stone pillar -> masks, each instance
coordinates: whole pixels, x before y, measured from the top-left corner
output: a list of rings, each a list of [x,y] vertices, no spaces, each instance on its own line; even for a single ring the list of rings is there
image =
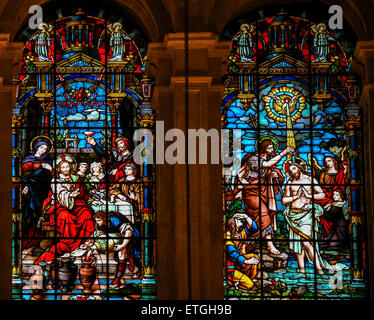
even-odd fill
[[[370,285],[370,298],[374,299],[374,211],[374,153],[374,39],[369,41],[358,41],[354,55],[355,59],[352,68],[356,72],[360,74],[362,83],[361,88],[361,97],[359,103],[363,115],[364,165],[365,188],[366,204],[365,208],[366,212],[366,226],[368,237],[368,245],[367,252],[369,263],[366,269],[369,273]]]
[[[10,42],[10,34],[0,34],[0,96],[1,106],[0,137],[0,143],[2,147],[0,161],[0,174],[2,178],[2,182],[0,185],[0,222],[0,232],[1,238],[0,255],[2,262],[0,265],[0,299],[11,299],[12,275],[12,179],[12,157],[12,110],[16,105],[16,87],[12,85],[12,78],[18,74],[18,65],[12,68],[21,58],[23,48],[23,44]]]
[[[111,147],[115,146],[115,140],[117,139],[118,135],[118,109],[120,105],[120,99],[118,98],[107,98],[107,103],[109,107],[110,116],[111,130]]]
[[[51,112],[52,108],[54,104],[54,100],[51,96],[54,94],[50,93],[44,93],[44,96],[39,96],[38,94],[34,95],[37,96],[41,106],[43,110],[43,124],[42,122],[43,129],[42,134],[48,136],[49,136],[50,127],[50,123],[51,119],[50,120]]]
[[[157,186],[157,259],[158,299],[223,299],[223,228],[221,164],[194,164],[188,166],[184,164],[170,165],[166,164],[156,166]],[[155,65],[153,75],[155,82],[152,105],[155,110],[157,121],[164,121],[165,132],[172,128],[179,128],[186,134],[188,129],[220,129],[220,107],[224,89],[222,78],[224,71],[224,62],[229,54],[231,43],[218,41],[217,35],[210,33],[189,33],[189,101],[187,113],[185,102],[185,46],[183,33],[167,34],[163,43],[151,43],[148,48],[149,61]],[[156,134],[156,140],[164,138]],[[208,152],[208,163],[210,159],[210,152]],[[189,128],[186,128],[187,119]]]
[[[155,235],[151,233],[154,229],[153,226],[155,222],[155,211],[153,207],[154,202],[153,200],[155,196],[153,178],[153,164],[147,163],[147,159],[145,156],[141,169],[143,202],[141,208],[142,226],[144,238],[142,262],[144,267],[143,269],[142,292],[143,299],[153,299],[157,297],[156,284],[157,286],[155,275],[156,274],[155,261],[154,257],[156,253],[156,248],[154,245],[154,240],[149,238]],[[144,128],[144,131],[154,130],[154,115],[151,106],[150,93],[143,91],[143,99],[142,103],[138,108],[137,121],[139,127]],[[145,154],[150,154],[154,151],[149,149],[154,147],[152,138],[144,133],[142,143],[143,143]],[[152,81],[145,76],[142,81],[149,83]],[[144,93],[148,93],[145,97]]]

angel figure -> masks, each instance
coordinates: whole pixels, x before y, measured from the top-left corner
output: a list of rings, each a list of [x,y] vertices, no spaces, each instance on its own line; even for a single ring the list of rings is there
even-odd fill
[[[240,62],[253,62],[255,61],[251,58],[254,56],[254,45],[252,35],[255,29],[256,28],[252,25],[246,24],[242,24],[240,28],[240,33],[233,38],[233,41],[237,41],[238,51],[240,58]]]
[[[50,34],[53,28],[53,26],[45,23],[41,23],[39,26],[40,31],[33,36],[30,40],[35,40],[36,42],[36,53],[38,57],[38,61],[52,61],[49,57],[49,49],[51,45],[51,36]]]
[[[111,61],[118,61],[122,62],[123,61],[123,57],[125,50],[125,44],[127,41],[131,41],[131,39],[126,33],[122,31],[122,25],[120,22],[116,22],[116,23],[108,25],[108,28],[111,34],[110,37],[109,44],[112,49],[112,57],[108,60]],[[102,40],[102,37],[101,36],[98,45],[99,48]]]
[[[328,34],[326,26],[324,23],[319,23],[319,24],[311,26],[311,30],[314,34],[313,45],[314,49],[315,59],[312,63],[323,62],[328,62],[327,57],[330,51],[330,42],[334,42],[335,40],[333,37]]]
[[[334,156],[325,156],[323,160],[323,167],[320,166],[316,158],[309,154],[308,155],[308,160],[311,167],[313,176],[316,177],[319,183],[323,189],[326,195],[326,199],[319,204],[324,205],[332,201],[331,200],[332,191],[336,189],[340,189],[345,192],[345,185],[347,173],[347,163],[342,157],[340,164]]]
[[[34,40],[36,43],[35,42],[36,48],[36,52],[38,59],[39,62],[49,61],[53,61],[52,60],[49,56],[49,52],[51,45],[51,33],[53,29],[53,26],[49,24],[45,23],[41,23],[38,28],[41,30],[33,36],[30,40]],[[56,34],[56,38],[60,43],[62,49],[63,47],[62,41],[60,36]]]

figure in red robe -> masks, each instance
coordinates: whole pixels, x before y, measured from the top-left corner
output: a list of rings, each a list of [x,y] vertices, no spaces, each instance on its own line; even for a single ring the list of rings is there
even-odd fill
[[[293,149],[288,147],[278,155],[275,155],[273,139],[268,139],[262,139],[257,152],[249,153],[243,158],[241,167],[238,171],[235,183],[235,189],[225,196],[227,200],[238,199],[242,198],[246,212],[259,227],[263,236],[267,241],[268,250],[274,255],[280,255],[281,253],[273,244],[271,240],[276,226],[276,219],[275,215],[277,210],[275,196],[279,190],[284,181],[284,177],[279,169],[274,166],[286,155],[293,152]]]
[[[345,185],[346,181],[347,162],[345,160],[339,165],[338,161],[332,156],[326,156],[324,159],[324,168],[320,167],[318,163],[316,158],[311,159],[311,157],[309,154],[309,159],[313,172],[313,176],[315,176],[319,182],[320,185],[326,196],[324,200],[315,201],[323,207],[325,207],[333,202],[333,192],[339,189],[344,195],[346,191]],[[333,223],[328,221],[322,216],[320,220],[323,227],[323,233],[325,237],[329,236],[333,228]]]
[[[107,158],[109,170],[110,171],[106,173],[111,177],[111,182],[117,182],[126,176],[125,171],[125,166],[130,163],[133,163],[133,158],[130,145],[130,141],[123,137],[118,137],[115,141],[115,147],[111,149],[108,153]],[[105,158],[106,154],[102,147],[98,145],[98,144],[92,137],[88,137],[87,142],[92,145],[95,152]]]
[[[43,205],[43,214],[39,223],[49,220],[49,224],[56,227],[57,236],[59,237],[58,243],[52,246],[49,250],[44,252],[36,261],[35,264],[40,262],[53,260],[56,256],[60,256],[72,252],[80,246],[85,239],[91,236],[95,230],[92,216],[93,212],[87,203],[87,195],[83,193],[78,182],[79,178],[71,173],[74,165],[74,159],[68,155],[63,155],[58,157],[56,161],[57,167],[57,177],[51,180],[51,190]]]

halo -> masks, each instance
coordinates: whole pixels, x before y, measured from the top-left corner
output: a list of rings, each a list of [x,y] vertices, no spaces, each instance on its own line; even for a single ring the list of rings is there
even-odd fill
[[[34,149],[35,144],[41,141],[43,141],[47,143],[49,147],[48,153],[52,153],[53,149],[53,144],[52,140],[48,136],[42,135],[41,135],[39,136],[34,137],[30,144],[30,150],[33,151]]]
[[[115,22],[115,24],[114,22],[112,26],[113,30],[118,26],[119,26],[121,30],[122,28],[122,24],[119,22]]]
[[[326,30],[327,29],[325,24],[323,23],[318,23],[316,27],[317,31],[318,30],[322,27]]]
[[[75,157],[69,154],[60,154],[62,155],[58,155],[56,159],[56,166],[58,166],[61,161],[66,161],[70,163],[72,167],[72,170],[75,171],[77,167],[77,163]]]
[[[256,141],[255,145],[256,151],[259,151],[259,146],[263,141],[270,140],[273,142],[274,148],[274,152],[276,152],[277,151],[279,147],[279,143],[277,139],[273,136],[271,135],[265,135],[258,138],[260,139]]]
[[[303,167],[304,171],[307,171],[307,165],[306,161],[301,158],[297,156],[295,156],[293,160],[292,158],[286,160],[283,164],[283,171],[290,179],[290,175],[288,171],[289,166],[296,163],[297,164]]]
[[[43,22],[38,25],[38,29],[41,30],[44,28],[42,27],[47,27],[48,30],[48,24],[44,22]]]
[[[249,30],[250,29],[250,25],[246,23],[243,23],[240,27],[240,29],[242,32],[246,30]]]
[[[298,100],[298,105],[290,112],[292,113],[291,118],[292,123],[302,117],[302,112],[306,107],[306,100],[304,96],[301,91],[297,90],[293,87],[281,86],[283,87],[273,87],[269,92],[270,95],[275,95],[281,97],[291,98],[291,94],[293,96],[301,95]],[[264,106],[268,117],[274,120],[285,124],[287,120],[286,113],[280,110],[278,106],[273,102],[271,107],[270,102],[274,99],[267,95],[263,96]]]

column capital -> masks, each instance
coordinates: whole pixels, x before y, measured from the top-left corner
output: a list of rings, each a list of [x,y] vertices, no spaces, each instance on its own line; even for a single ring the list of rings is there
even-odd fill
[[[21,58],[24,45],[20,42],[10,42],[10,33],[0,33],[0,64],[4,64],[8,66],[7,68],[2,68],[3,74],[0,75],[4,78],[4,85],[11,85],[14,77],[18,75],[19,69],[19,61]]]
[[[189,33],[188,38],[189,74],[192,76],[211,76],[214,83],[220,83],[225,69],[224,61],[228,58],[231,47],[231,41],[219,41],[217,34],[206,32],[202,33]],[[155,75],[156,84],[169,84],[172,76],[178,76],[183,77],[185,74],[185,33],[172,33],[165,35],[163,42],[154,43],[150,43],[148,47],[148,59],[155,67],[153,73],[157,68],[157,75]]]
[[[107,103],[111,114],[117,114],[118,110],[119,106],[120,108],[121,100],[124,98],[116,97],[108,97],[107,99]]]
[[[363,86],[363,87],[370,83],[374,83],[374,39],[367,41],[358,41],[354,53],[354,57],[352,65],[352,70],[360,74]]]

